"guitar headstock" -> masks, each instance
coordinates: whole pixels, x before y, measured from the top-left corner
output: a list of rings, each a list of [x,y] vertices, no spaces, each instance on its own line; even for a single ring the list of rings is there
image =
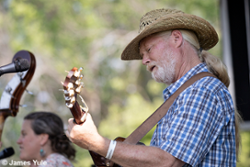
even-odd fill
[[[76,66],[69,71],[67,76],[66,76],[65,80],[62,84],[64,89],[65,102],[66,106],[70,109],[73,116],[77,124],[80,124],[84,122],[86,118],[86,114],[84,114],[88,112],[88,107],[84,100],[80,95],[80,93],[83,87],[83,81],[82,83],[83,75],[81,74],[82,68],[77,69]],[[83,106],[79,105],[79,104],[77,100],[78,95],[80,97],[82,102]]]

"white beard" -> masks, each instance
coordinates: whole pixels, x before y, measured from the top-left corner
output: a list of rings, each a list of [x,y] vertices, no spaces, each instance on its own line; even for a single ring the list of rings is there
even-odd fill
[[[168,85],[174,82],[175,68],[176,64],[176,60],[172,52],[170,51],[168,55],[167,53],[168,58],[166,59],[166,58],[161,61],[155,62],[152,63],[157,66],[155,68],[154,70],[157,70],[151,73],[153,79],[158,82],[168,84]],[[170,61],[168,62],[167,59],[169,59]]]

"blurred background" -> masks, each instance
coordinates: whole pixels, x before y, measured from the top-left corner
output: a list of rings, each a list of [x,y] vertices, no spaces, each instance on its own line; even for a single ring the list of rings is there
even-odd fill
[[[119,136],[126,137],[136,128],[154,111],[163,103],[162,92],[166,85],[155,82],[140,61],[122,61],[120,57],[121,53],[126,46],[138,33],[140,17],[152,9],[161,8],[176,8],[190,14],[194,14],[206,19],[215,27],[220,39],[223,38],[223,31],[221,27],[220,6],[220,0],[135,0],[62,0],[58,1],[44,0],[25,0],[21,1],[9,0],[0,0],[0,66],[10,63],[15,53],[21,50],[28,50],[34,54],[37,64],[36,70],[28,88],[34,95],[24,93],[20,103],[28,106],[20,109],[16,117],[8,117],[5,122],[2,138],[3,145],[1,149],[12,146],[16,153],[8,159],[19,160],[19,148],[16,142],[19,137],[22,123],[24,116],[31,112],[42,111],[54,112],[62,118],[67,129],[67,120],[72,117],[71,112],[65,105],[61,82],[68,74],[64,71],[69,71],[74,67],[83,67],[84,81],[85,86],[81,93],[88,105],[93,118],[101,134],[108,138],[113,139]],[[243,167],[250,166],[250,133],[246,130],[242,131],[242,146],[238,166]],[[82,149],[75,145],[77,151],[76,160],[72,163],[77,167],[90,167],[93,163],[88,151]],[[0,77],[0,92],[1,94],[14,74],[7,74]],[[223,60],[222,39],[210,52]],[[153,129],[141,140],[147,145],[149,144]]]

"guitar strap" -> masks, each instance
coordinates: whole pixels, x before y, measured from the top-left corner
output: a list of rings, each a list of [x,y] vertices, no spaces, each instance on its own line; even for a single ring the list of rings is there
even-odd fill
[[[137,144],[160,120],[163,116],[165,116],[169,108],[173,103],[180,93],[185,90],[185,89],[191,85],[196,81],[204,77],[209,76],[217,78],[212,74],[207,72],[203,72],[198,74],[197,74],[192,77],[187,81],[168,99],[150,116],[136,129],[123,141],[126,143],[133,144]]]
[[[208,76],[215,77],[213,74],[207,72],[204,72],[197,74],[192,77],[181,86],[174,94],[170,96],[170,98],[163,103],[154,113],[150,116],[135,130],[126,138],[123,142],[131,144],[138,144],[138,143],[160,120],[167,112],[169,108],[173,103],[180,93],[195,82],[196,81],[204,77]],[[106,166],[115,167],[121,167],[120,165],[116,164],[112,161],[94,152],[90,151],[89,151],[96,166],[99,167],[108,167]]]

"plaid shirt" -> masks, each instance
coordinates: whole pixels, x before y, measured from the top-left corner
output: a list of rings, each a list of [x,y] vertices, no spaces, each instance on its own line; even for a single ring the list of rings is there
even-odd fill
[[[234,107],[232,99],[228,90],[224,84],[217,79],[212,77],[204,77],[196,82],[181,93],[169,109],[167,113],[158,123],[152,138],[150,145],[158,147],[186,163],[184,166],[213,167],[223,166],[224,167],[236,167],[235,124]],[[180,79],[168,87],[163,91],[164,99],[167,100],[183,83],[196,74],[202,72],[209,72],[205,64],[200,64],[193,68]]]

